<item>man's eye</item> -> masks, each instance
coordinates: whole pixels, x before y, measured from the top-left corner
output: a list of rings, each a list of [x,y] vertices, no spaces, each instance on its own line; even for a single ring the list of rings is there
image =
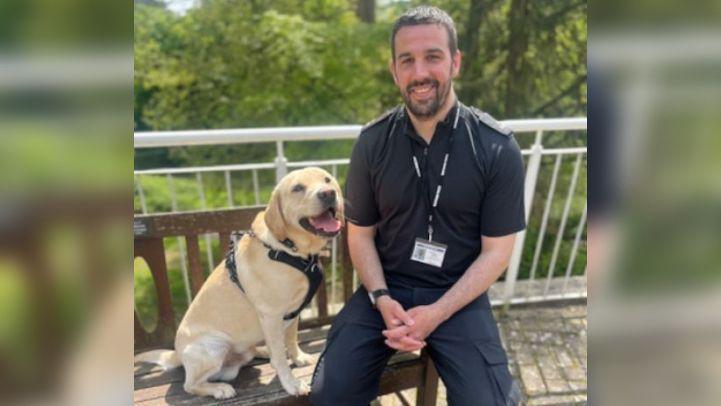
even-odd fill
[[[301,184],[297,184],[292,188],[292,192],[301,192],[305,190],[305,186]]]

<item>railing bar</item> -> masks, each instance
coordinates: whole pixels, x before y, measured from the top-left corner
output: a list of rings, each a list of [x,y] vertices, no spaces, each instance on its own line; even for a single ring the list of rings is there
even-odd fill
[[[252,172],[252,178],[256,205],[260,205],[261,204],[260,199],[260,192],[259,187],[258,174],[257,169],[253,169]]]
[[[202,172],[197,172],[196,174],[197,186],[198,193],[200,198],[201,208],[201,209],[206,210],[206,202],[203,184]]]
[[[553,251],[551,262],[549,265],[548,273],[546,283],[544,290],[544,296],[547,295],[555,268],[556,263],[566,224],[577,182],[579,176],[581,160],[582,160],[582,154],[578,154],[575,164],[574,170],[569,188],[559,229]]]
[[[196,175],[198,191],[202,210],[207,210],[207,204],[204,189],[203,177],[201,172],[197,172]],[[209,274],[213,272],[214,266],[214,262],[212,254],[212,249],[210,235],[205,233],[204,238],[206,246],[206,253],[207,263]]]
[[[140,176],[135,176],[137,190],[138,190],[141,206],[142,214],[148,214],[146,202],[145,197],[140,180]]]
[[[551,183],[548,190],[547,197],[542,217],[542,221],[537,241],[532,264],[529,280],[532,281],[535,279],[535,274],[540,256],[540,253],[542,248],[550,211],[553,201],[553,196],[554,198],[556,184],[562,160],[562,155],[557,155],[555,162]]]
[[[177,212],[178,210],[177,198],[176,193],[174,181],[172,174],[168,173],[166,177],[168,184],[169,191],[171,199],[171,208],[172,212]]]
[[[239,164],[227,165],[205,166],[189,167],[177,168],[161,168],[141,170],[135,170],[133,174],[144,175],[154,175],[170,173],[177,174],[190,174],[200,172],[219,172],[227,170],[234,171],[240,171],[258,169],[271,169],[275,168],[275,163],[252,163],[250,164]]]
[[[241,171],[271,169],[275,169],[279,166],[275,163],[261,163],[257,164],[221,165],[215,166],[205,166],[182,168],[163,168],[133,171],[135,175],[164,175],[169,173],[176,174],[186,174],[204,172]],[[333,159],[331,160],[314,160],[308,161],[286,162],[284,167],[291,168],[298,168],[312,166],[345,165],[349,165],[349,159]],[[540,153],[543,155],[573,155],[587,152],[587,147],[575,147],[571,148],[545,149]],[[533,154],[531,149],[526,149],[521,151],[524,156]]]
[[[187,300],[189,305],[192,300],[192,296],[190,282],[188,274],[188,269],[186,261],[186,250],[183,239],[181,237],[177,237],[177,243],[180,256],[180,263],[181,273],[184,285]],[[169,173],[165,176],[167,176],[168,187],[171,198],[171,208],[172,212],[178,212],[178,204],[173,175]]]
[[[186,297],[189,305],[192,300],[192,296],[189,277],[188,274],[188,269],[186,255],[186,250],[183,239],[179,236],[175,238],[177,238],[177,243],[180,255],[179,257],[182,277],[185,289]]]
[[[175,146],[234,144],[281,141],[299,141],[335,139],[356,139],[361,129],[362,125],[338,125],[334,126],[290,127],[233,129],[197,130],[150,132],[134,132],[134,148],[164,147]],[[564,131],[585,130],[587,126],[587,117],[573,117],[567,118],[533,119],[509,120],[502,121],[503,125],[507,127],[516,133],[534,132],[539,130],[548,131]]]
[[[228,207],[232,208],[234,207],[232,185],[230,173],[229,169],[224,172],[225,178],[226,188],[228,203]]]
[[[209,234],[205,234],[204,236],[206,247],[206,253],[208,269],[209,273],[207,274],[210,275],[211,274],[215,267],[214,260],[214,258],[212,254],[211,235]]]
[[[565,294],[567,286],[568,281],[575,261],[583,229],[584,229],[587,217],[587,203],[584,207],[580,222],[578,224],[573,246],[565,274],[563,286],[562,290],[562,294]]]

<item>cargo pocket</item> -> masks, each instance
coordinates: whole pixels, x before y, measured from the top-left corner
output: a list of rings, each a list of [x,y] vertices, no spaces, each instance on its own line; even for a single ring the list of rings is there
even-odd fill
[[[513,383],[513,379],[508,368],[508,360],[505,352],[500,343],[495,340],[481,340],[473,342],[487,364],[488,375],[495,385],[494,389],[495,405],[514,405],[518,404],[519,399],[515,391],[512,391]]]

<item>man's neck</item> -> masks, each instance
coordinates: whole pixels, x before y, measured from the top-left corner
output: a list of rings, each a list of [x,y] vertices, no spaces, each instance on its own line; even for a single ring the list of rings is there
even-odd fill
[[[407,110],[413,126],[417,133],[429,144],[430,144],[436,128],[437,124],[445,118],[456,102],[456,95],[452,89],[447,98],[444,106],[432,117],[425,119],[420,119],[417,117],[406,108]]]

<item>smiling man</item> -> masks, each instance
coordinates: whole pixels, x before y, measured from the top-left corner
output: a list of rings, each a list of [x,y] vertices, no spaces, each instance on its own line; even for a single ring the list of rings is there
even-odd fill
[[[511,133],[485,113],[459,103],[451,82],[460,73],[461,59],[454,22],[444,11],[433,7],[418,7],[404,13],[393,25],[390,71],[405,103],[365,126],[353,148],[346,187],[349,250],[362,284],[337,317],[329,333],[326,347],[313,376],[312,399],[315,405],[366,405],[378,395],[380,376],[389,358],[397,351],[413,351],[426,347],[447,389],[449,405],[516,405],[521,395],[510,374],[486,291],[507,268],[516,234],[525,228],[523,193],[524,168],[520,150]]]

